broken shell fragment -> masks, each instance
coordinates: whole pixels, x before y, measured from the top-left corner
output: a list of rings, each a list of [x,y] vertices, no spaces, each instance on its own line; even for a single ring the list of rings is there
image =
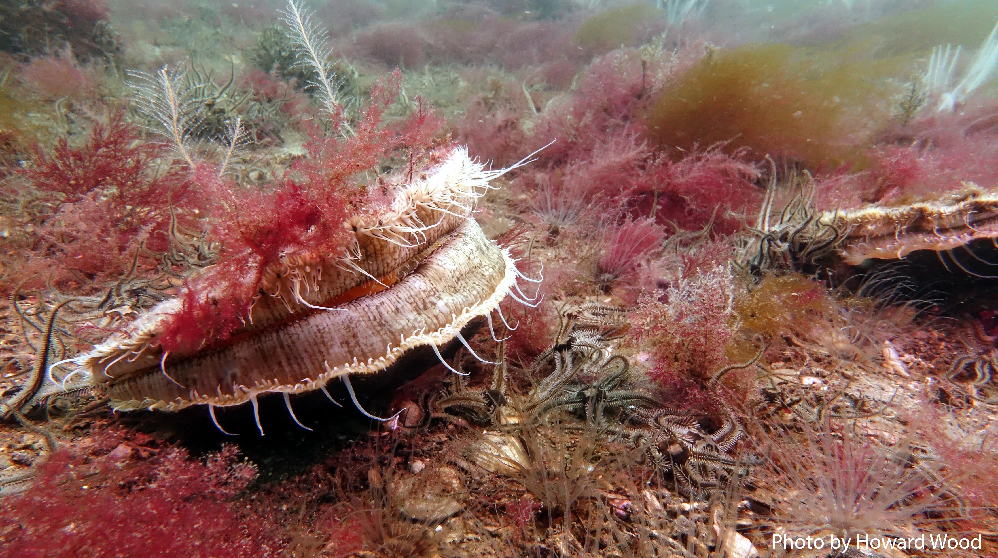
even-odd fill
[[[526,449],[518,437],[506,432],[484,432],[479,440],[470,448],[468,457],[473,462],[491,473],[513,476],[527,469],[530,463],[530,458]]]
[[[509,252],[488,239],[470,216],[477,200],[489,187],[489,181],[510,169],[490,171],[468,158],[466,150],[457,147],[437,166],[388,182],[395,194],[390,207],[349,220],[353,236],[341,254],[293,253],[262,272],[260,288],[242,328],[220,343],[206,342],[202,349],[185,354],[166,353],[156,340],[181,310],[180,296],[161,303],[136,320],[128,329],[73,360],[92,383],[105,386],[116,410],[151,409],[174,411],[193,405],[225,406],[242,404],[268,392],[296,393],[323,388],[330,380],[352,374],[373,374],[385,369],[409,349],[429,345],[435,348],[459,336],[461,329],[475,319],[489,315],[514,287],[518,273]]]

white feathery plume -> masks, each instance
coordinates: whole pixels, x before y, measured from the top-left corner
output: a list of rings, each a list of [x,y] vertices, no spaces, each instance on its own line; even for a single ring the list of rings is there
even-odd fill
[[[964,76],[953,90],[942,95],[936,112],[954,111],[957,105],[965,102],[970,94],[991,79],[998,66],[998,22],[978,51],[975,57],[966,71]]]
[[[229,164],[233,154],[239,149],[249,142],[249,134],[241,122],[241,116],[227,122],[227,127],[225,137],[225,142],[220,146],[226,150],[218,175],[219,179],[223,177]]]
[[[923,80],[929,93],[935,95],[941,95],[946,91],[953,78],[962,47],[958,45],[955,49],[950,43],[933,48],[928,67],[923,76]]]
[[[309,85],[320,90],[323,96],[323,103],[327,111],[335,118],[339,116],[340,103],[336,95],[335,75],[327,61],[332,53],[327,41],[328,33],[323,27],[312,20],[314,13],[306,8],[298,0],[289,0],[287,8],[281,12],[281,19],[291,30],[290,38],[294,41],[299,64],[314,69],[316,76]]]
[[[659,9],[665,10],[667,20],[670,25],[681,25],[688,19],[694,17],[699,17],[704,11],[709,0],[658,0],[657,5]]]
[[[202,120],[199,98],[194,88],[188,86],[184,64],[171,69],[166,65],[154,74],[138,71],[128,71],[129,85],[136,94],[135,101],[140,111],[157,122],[157,127],[147,127],[150,131],[167,137],[179,154],[193,170],[195,165],[188,148],[194,139],[194,135],[199,128]]]

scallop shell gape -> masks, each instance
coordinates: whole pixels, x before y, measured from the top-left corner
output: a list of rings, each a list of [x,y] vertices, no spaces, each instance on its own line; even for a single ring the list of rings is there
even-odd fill
[[[372,374],[384,370],[409,349],[429,345],[435,348],[459,336],[460,329],[476,318],[488,316],[514,288],[519,274],[509,253],[488,239],[471,216],[476,200],[490,187],[488,182],[506,170],[491,171],[469,159],[464,149],[454,148],[442,162],[409,180],[401,176],[387,186],[395,192],[390,207],[349,220],[353,238],[341,254],[292,253],[263,271],[261,287],[243,327],[223,343],[211,344],[188,354],[165,353],[156,340],[181,310],[181,297],[164,301],[136,320],[127,331],[115,335],[74,361],[92,383],[105,385],[116,410],[156,409],[172,411],[199,404],[214,406],[240,405],[266,392],[296,393],[323,388],[331,379],[352,374]]]

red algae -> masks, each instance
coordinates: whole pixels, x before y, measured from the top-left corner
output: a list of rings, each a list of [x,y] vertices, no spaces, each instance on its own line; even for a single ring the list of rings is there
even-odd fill
[[[131,265],[141,244],[154,251],[165,251],[167,244],[166,233],[173,214],[186,215],[186,211],[195,207],[192,185],[187,176],[174,170],[156,173],[154,166],[165,150],[161,144],[140,142],[140,129],[126,120],[123,112],[113,112],[103,121],[96,122],[82,145],[71,145],[66,138],[59,138],[50,154],[38,147],[32,166],[16,173],[14,186],[18,195],[35,200],[32,209],[17,216],[23,227],[37,228],[40,244],[29,245],[27,238],[14,237],[14,242],[22,245],[23,250],[14,260],[34,273],[45,272],[47,280],[59,285],[81,274],[89,279],[100,281]]]
[[[629,220],[619,226],[606,232],[604,236],[604,244],[597,267],[597,281],[608,286],[625,275],[634,271],[644,258],[650,257],[652,252],[661,246],[662,241],[666,236],[664,231],[651,220],[643,220],[637,221]]]
[[[256,468],[240,459],[233,445],[202,459],[192,458],[185,449],[155,442],[151,438],[113,428],[94,432],[91,450],[60,450],[41,466],[31,492],[5,497],[0,516],[4,526],[0,533],[4,556],[119,556],[123,557],[187,555],[205,557],[278,556],[282,545],[280,533],[261,516],[247,510],[240,497],[256,476]]]
[[[33,93],[46,100],[55,100],[61,98],[66,98],[75,101],[91,101],[98,93],[98,82],[97,73],[94,68],[79,68],[67,49],[57,56],[44,56],[36,57],[20,69],[19,76],[26,88]]]
[[[649,351],[652,367],[649,375],[653,380],[666,385],[683,380],[691,381],[703,386],[728,363],[726,348],[734,336],[731,301],[735,294],[731,277],[722,266],[711,269],[689,270],[655,300],[649,297],[639,300],[639,309],[634,317],[636,336],[641,346]]]

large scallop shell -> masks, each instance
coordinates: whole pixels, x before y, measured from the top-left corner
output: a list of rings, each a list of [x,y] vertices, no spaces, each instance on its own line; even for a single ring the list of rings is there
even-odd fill
[[[817,217],[816,222],[833,226],[843,231],[843,238],[836,248],[844,263],[857,265],[868,259],[898,260],[915,251],[924,250],[942,252],[968,246],[973,240],[998,238],[998,195],[984,192],[976,188],[941,200],[921,202],[895,207],[872,206],[852,211],[825,211]]]
[[[296,393],[321,388],[333,378],[355,374],[373,374],[385,369],[410,348],[429,345],[435,348],[460,335],[460,329],[477,317],[488,316],[515,286],[519,274],[509,253],[488,239],[470,215],[478,198],[490,187],[488,182],[509,169],[491,171],[469,158],[465,149],[455,147],[440,163],[415,176],[407,175],[387,184],[394,194],[390,207],[351,219],[352,243],[343,254],[294,253],[264,271],[261,288],[243,328],[226,341],[186,355],[165,353],[156,340],[181,309],[181,297],[162,302],[121,332],[73,360],[92,383],[105,385],[116,410],[155,409],[175,411],[198,403],[213,406],[239,405],[268,392]]]

